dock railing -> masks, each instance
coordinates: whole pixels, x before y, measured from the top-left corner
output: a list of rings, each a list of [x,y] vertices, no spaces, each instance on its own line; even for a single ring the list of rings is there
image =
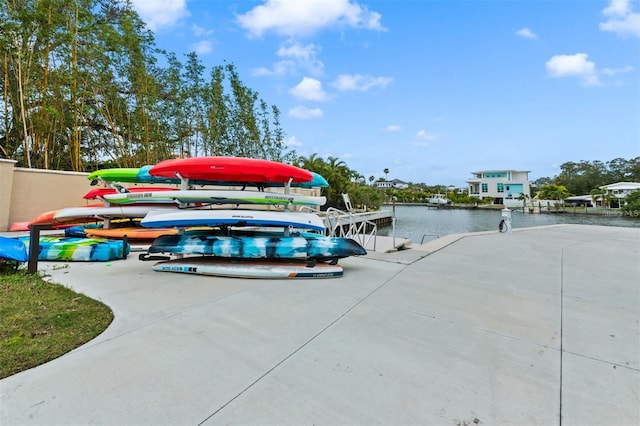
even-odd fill
[[[363,247],[367,247],[371,242],[374,252],[376,249],[377,225],[375,222],[363,218],[351,212],[346,212],[330,206],[325,212],[320,212],[305,206],[302,210],[310,210],[320,214],[325,213],[323,218],[327,236],[333,237],[350,238],[356,241]]]
[[[361,218],[357,218],[353,213],[342,211],[335,208],[331,207],[326,210],[324,220],[326,229],[329,236],[337,237],[352,238],[365,248],[373,240],[373,250],[376,250],[377,223]]]

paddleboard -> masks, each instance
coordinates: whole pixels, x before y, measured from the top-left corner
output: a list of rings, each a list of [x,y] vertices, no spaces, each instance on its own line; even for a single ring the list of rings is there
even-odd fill
[[[149,169],[150,176],[170,178],[180,178],[192,180],[263,183],[311,182],[313,178],[312,173],[301,168],[287,164],[268,160],[240,157],[214,156],[164,160]]]
[[[362,255],[366,255],[366,250],[355,241],[349,238],[330,237],[317,235],[313,237],[297,236],[286,237],[282,236],[223,236],[201,232],[194,232],[181,235],[164,235],[157,238],[149,248],[148,253],[159,253],[205,255],[226,258],[241,258],[245,259],[268,258],[314,260],[334,260],[345,257]]]
[[[181,210],[170,212],[158,210],[149,212],[140,223],[143,227],[157,228],[206,226],[212,227],[227,226],[258,226],[289,227],[320,231],[325,231],[324,221],[315,213],[253,210],[229,209],[195,209],[193,210]]]
[[[130,245],[126,244],[122,241],[113,241],[105,239],[87,238],[44,237],[39,239],[38,260],[88,261],[107,261],[124,258],[130,252]],[[29,237],[21,237],[20,239],[28,249],[29,243]]]
[[[0,259],[4,259],[16,261],[21,262],[26,262],[28,259],[28,252],[24,242],[18,239],[8,237],[0,236]]]
[[[189,257],[157,263],[151,268],[155,271],[218,276],[224,277],[243,278],[280,279],[321,278],[333,278],[343,276],[343,266],[323,263],[309,262],[276,261],[262,260],[225,260],[213,257],[204,256],[202,257]]]
[[[124,193],[116,193],[106,194],[102,197],[108,202],[114,204],[127,204],[153,202],[159,202],[168,203],[172,202],[191,203],[234,204],[292,205],[302,205],[321,206],[326,203],[326,196],[310,196],[292,193],[288,194],[266,191],[232,190],[216,190],[194,189],[192,190],[158,191],[153,190]]]
[[[145,217],[150,211],[157,211],[168,212],[177,210],[177,207],[165,206],[161,208],[151,205],[123,205],[125,206],[79,207],[73,207],[61,209],[56,212],[53,218],[54,222],[68,222],[93,221],[104,218],[140,218]]]

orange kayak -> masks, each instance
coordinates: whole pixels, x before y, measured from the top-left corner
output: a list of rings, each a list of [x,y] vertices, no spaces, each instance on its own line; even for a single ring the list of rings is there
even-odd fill
[[[85,228],[85,232],[88,236],[95,237],[99,237],[117,239],[121,239],[126,235],[128,239],[147,240],[154,239],[161,235],[174,235],[178,233],[178,230],[174,228],[153,228],[131,227],[122,227],[118,228],[110,228],[106,229],[100,228]]]

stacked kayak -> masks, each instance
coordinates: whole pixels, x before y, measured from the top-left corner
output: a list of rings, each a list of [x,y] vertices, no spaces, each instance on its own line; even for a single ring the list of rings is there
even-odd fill
[[[28,259],[28,252],[24,242],[18,239],[9,237],[0,236],[0,261],[1,259],[20,262],[26,262]]]
[[[233,157],[201,157],[162,161],[148,170],[149,174],[158,178],[180,178],[182,190],[165,193],[109,194],[104,199],[114,202],[128,203],[136,199],[170,198],[182,203],[235,204],[250,205],[249,208],[184,209],[150,212],[140,223],[145,228],[178,228],[183,230],[175,235],[162,235],[155,239],[145,255],[140,256],[141,260],[165,259],[152,268],[157,271],[250,278],[325,278],[342,276],[343,270],[337,261],[341,258],[366,254],[366,250],[353,239],[328,237],[322,234],[325,230],[324,222],[317,214],[287,210],[291,206],[320,206],[326,202],[326,198],[291,194],[287,188],[296,185],[314,185],[320,176],[294,166],[265,160]],[[213,182],[255,185],[259,191],[235,190],[195,190],[186,188],[195,182]],[[254,208],[260,204],[285,205],[285,210],[267,210]],[[276,186],[285,187],[284,193],[271,193],[263,189]],[[187,227],[204,227],[219,229],[184,231]],[[251,228],[262,228],[261,232],[252,233]]]
[[[123,241],[119,241],[97,238],[61,237],[55,237],[41,237],[39,241],[38,260],[85,261],[108,261],[125,258],[129,254],[130,248],[129,244]],[[29,237],[21,237],[20,239],[28,249],[29,243]]]
[[[186,255],[205,255],[223,258],[260,259],[290,259],[337,262],[338,259],[350,256],[366,255],[366,251],[360,244],[349,238],[328,237],[323,235],[304,234],[291,236],[272,235],[248,236],[225,236],[217,235],[204,231],[193,231],[178,235],[164,235],[157,238],[148,249],[149,253],[164,253]]]
[[[169,162],[169,168],[166,162],[161,162],[160,165],[169,172],[162,177],[163,170],[153,165],[147,165],[140,168],[117,168],[97,170],[89,175],[88,179],[95,183],[102,182],[109,183],[114,182],[152,184],[178,184],[182,182]],[[216,175],[206,174],[205,179],[191,178],[190,183],[194,185],[235,186],[243,185],[266,187],[282,187],[289,182],[285,179],[265,181],[265,176],[254,176],[255,179],[235,179],[236,176],[227,169],[224,175],[217,174],[221,179],[216,178]],[[312,174],[310,180],[298,180],[290,182],[290,186],[300,188],[329,187],[328,183],[325,178],[314,172],[307,172]],[[255,164],[254,161],[264,162],[268,161],[237,157],[198,157],[226,163],[230,160]],[[166,161],[178,161],[178,167],[184,166],[180,162],[189,161],[193,159],[182,159]],[[154,174],[150,174],[150,169],[156,167]],[[211,161],[209,160],[196,160],[200,161]]]
[[[115,241],[111,238],[141,239],[152,241],[146,253],[140,255],[140,260],[163,260],[152,267],[154,271],[251,278],[325,278],[342,276],[343,270],[337,260],[366,254],[366,250],[351,238],[326,237],[324,221],[315,213],[297,211],[301,207],[312,209],[324,205],[326,197],[293,193],[290,188],[319,188],[329,186],[322,176],[292,165],[267,160],[238,157],[211,156],[168,160],[140,168],[101,169],[88,176],[93,185],[100,183],[106,187],[92,190],[83,198],[104,201],[104,205],[68,208],[50,212],[39,223],[56,224],[86,223],[83,227],[69,229],[67,238],[44,237],[40,239],[39,260],[70,260],[103,261],[126,257],[129,251],[128,242]],[[123,187],[118,182],[140,184],[171,184],[179,187],[141,186]],[[195,188],[199,186],[241,186],[243,189],[213,188]],[[283,188],[280,192],[269,188]],[[257,189],[247,190],[251,185]]]

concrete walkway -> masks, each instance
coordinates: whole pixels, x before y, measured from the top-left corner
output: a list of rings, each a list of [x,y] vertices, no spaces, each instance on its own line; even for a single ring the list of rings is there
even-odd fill
[[[517,230],[508,234],[490,233],[450,236],[410,249],[341,260],[345,272],[343,278],[310,280],[242,280],[152,272],[151,265],[132,256],[126,261],[70,265],[42,262],[39,267],[54,280],[108,304],[116,314],[113,324],[95,340],[49,363],[0,381],[0,425],[87,425],[343,424],[528,425],[639,425],[640,414],[640,229],[569,225]]]

